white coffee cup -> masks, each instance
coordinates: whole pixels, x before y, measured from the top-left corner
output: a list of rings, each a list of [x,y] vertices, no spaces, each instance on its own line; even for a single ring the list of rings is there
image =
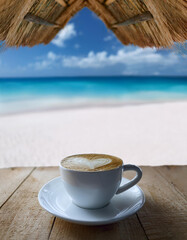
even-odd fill
[[[127,190],[133,186],[138,183],[142,176],[142,172],[140,168],[134,165],[122,165],[116,168],[109,170],[85,172],[85,171],[74,170],[63,167],[60,162],[60,171],[64,186],[68,194],[71,198],[73,203],[78,206],[84,208],[92,209],[101,208],[108,204],[113,196],[116,194],[119,194]],[[127,183],[120,187],[119,187],[121,182],[122,176],[122,171],[128,171],[131,170],[136,171],[136,176],[131,180]]]

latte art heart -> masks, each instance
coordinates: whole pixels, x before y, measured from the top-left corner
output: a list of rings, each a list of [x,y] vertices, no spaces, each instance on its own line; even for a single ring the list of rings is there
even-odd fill
[[[69,164],[73,164],[71,165],[81,168],[92,169],[92,170],[102,166],[104,166],[108,164],[112,161],[111,159],[101,158],[96,159],[92,160],[88,160],[87,158],[79,157],[75,157],[71,158],[73,159],[69,158]]]
[[[122,166],[123,162],[122,160],[116,157],[110,155],[102,154],[77,154],[79,155],[74,155],[67,157],[61,161],[61,165],[65,168],[72,170],[79,171],[93,172],[98,171],[104,171],[109,170]]]

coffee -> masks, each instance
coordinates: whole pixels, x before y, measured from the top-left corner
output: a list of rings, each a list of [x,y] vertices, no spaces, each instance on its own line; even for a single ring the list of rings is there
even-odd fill
[[[66,158],[61,161],[61,165],[65,168],[72,170],[81,171],[91,172],[100,171],[104,171],[114,169],[120,167],[123,163],[123,161],[119,158],[113,156],[102,154],[78,154],[80,155],[76,155],[70,156]]]

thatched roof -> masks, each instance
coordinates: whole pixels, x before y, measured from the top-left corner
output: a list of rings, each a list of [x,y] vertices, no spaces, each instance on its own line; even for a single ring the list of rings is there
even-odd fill
[[[43,43],[48,44],[55,36],[67,23],[72,17],[74,15],[84,7],[88,8],[98,15],[101,20],[105,23],[108,28],[112,30],[118,39],[125,45],[132,44],[143,47],[150,46],[162,47],[170,46],[175,42],[184,42],[187,38],[186,24],[187,8],[186,0],[0,0],[0,40],[5,41],[7,46],[32,46]]]

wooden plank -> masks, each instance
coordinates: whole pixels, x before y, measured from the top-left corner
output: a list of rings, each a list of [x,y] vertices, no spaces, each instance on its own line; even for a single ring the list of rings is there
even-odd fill
[[[114,224],[99,226],[87,226],[70,223],[66,222],[61,219],[56,218],[53,228],[50,235],[50,240],[66,239],[67,240],[81,240],[86,239],[93,240],[97,239],[98,240],[105,240],[103,239],[112,240],[122,240],[126,239],[133,240],[147,240],[147,238],[138,220],[136,215],[134,215],[126,219]]]
[[[27,179],[17,190],[11,197],[2,207],[0,210],[0,240],[7,239],[47,239],[54,219],[54,217],[42,209],[39,204],[37,199],[39,190],[46,182],[55,177],[59,175],[59,171],[57,167],[49,168],[38,168],[32,172],[32,173]]]
[[[157,167],[156,170],[168,181],[179,191],[183,194],[186,199],[187,197],[187,185],[186,181],[187,173],[187,166],[165,166],[161,167]]]
[[[4,203],[13,193],[25,179],[26,179],[33,169],[34,168],[9,168],[5,169],[0,169],[0,208]]]
[[[39,189],[49,180],[59,175],[59,168],[38,168],[31,173],[27,178],[19,187],[3,206],[0,210],[0,239],[47,239],[48,237],[51,239],[95,239],[129,239],[172,240],[187,239],[187,215],[186,202],[183,196],[182,197],[177,188],[180,188],[181,192],[185,184],[181,184],[183,178],[185,183],[186,167],[170,167],[172,172],[165,167],[142,167],[143,173],[143,177],[139,184],[146,195],[146,202],[143,208],[137,213],[138,219],[135,214],[129,218],[114,224],[103,226],[84,226],[68,223],[60,219],[56,219],[40,207],[37,198]],[[10,170],[9,168],[10,173],[7,172],[7,176],[11,176],[15,179],[19,169]],[[134,174],[130,172],[126,172],[123,176],[130,178]],[[169,184],[171,180],[174,184]],[[3,175],[6,176],[6,171]],[[15,182],[12,179],[11,183]],[[14,173],[11,171],[18,171]],[[172,186],[175,184],[176,188]],[[168,182],[169,176],[171,177]]]
[[[130,25],[135,24],[140,22],[152,20],[153,18],[152,14],[148,11],[146,12],[145,12],[141,14],[135,16],[123,22],[118,23],[113,25],[113,27],[127,26]]]
[[[58,27],[60,26],[54,23],[49,22],[42,18],[38,16],[36,16],[30,13],[29,13],[24,17],[24,21],[25,19],[26,21],[41,25],[49,26],[53,26]]]
[[[146,196],[146,202],[143,208],[138,212],[138,216],[147,235],[150,240],[176,240],[187,239],[187,212],[186,201],[170,183],[152,167],[143,167],[143,177],[139,184],[145,192]]]

